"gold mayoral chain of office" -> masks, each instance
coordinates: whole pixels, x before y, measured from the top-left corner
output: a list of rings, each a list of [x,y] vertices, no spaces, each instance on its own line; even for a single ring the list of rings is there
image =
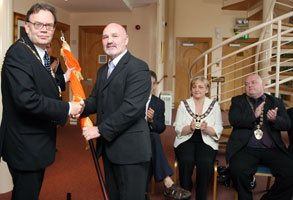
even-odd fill
[[[265,109],[262,109],[260,116],[260,118],[259,123],[255,122],[255,128],[254,133],[255,137],[257,140],[261,140],[263,136],[263,130],[262,132],[261,128],[263,124],[264,115],[264,111],[263,110]],[[253,112],[255,113],[254,108],[251,102],[248,97],[247,95],[246,98]],[[266,96],[264,96],[264,101],[266,100]]]
[[[195,119],[195,127],[196,129],[200,129],[201,125],[201,120],[209,115],[212,110],[214,106],[216,101],[214,99],[212,102],[206,111],[206,112],[200,115],[198,115],[192,112],[187,102],[187,101],[184,100],[183,102],[187,111],[190,115],[191,117]]]
[[[33,54],[41,63],[43,65],[42,61],[41,59],[35,51],[27,44],[23,38],[21,38],[20,42],[26,46]],[[59,85],[57,85],[59,94],[59,97],[61,97],[61,89]],[[53,71],[54,70],[50,70],[50,72],[53,78],[55,79],[55,75]]]

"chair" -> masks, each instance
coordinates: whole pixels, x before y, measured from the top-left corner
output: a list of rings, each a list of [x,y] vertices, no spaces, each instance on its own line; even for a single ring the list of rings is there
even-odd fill
[[[217,174],[218,161],[216,160],[214,164],[214,170],[213,185],[213,200],[216,200],[216,196],[217,184],[217,180],[218,172]],[[177,160],[175,160],[174,165],[174,181],[175,185],[177,181],[178,171],[177,173],[178,169],[178,164]],[[195,167],[196,169],[196,166]]]
[[[270,185],[272,174],[269,168],[262,165],[259,165],[255,174],[257,176],[266,176],[268,177],[267,182],[266,190],[269,190],[270,189]]]
[[[267,182],[266,190],[269,190],[270,188],[271,177],[273,176],[270,169],[268,167],[261,165],[260,164],[257,168],[257,170],[255,174],[255,176],[266,176],[268,177]],[[235,196],[235,200],[238,200],[238,193],[236,190]]]

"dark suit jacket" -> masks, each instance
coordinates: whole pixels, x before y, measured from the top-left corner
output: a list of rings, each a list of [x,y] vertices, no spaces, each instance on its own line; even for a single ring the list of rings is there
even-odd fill
[[[0,131],[0,155],[11,167],[22,170],[34,170],[44,168],[51,164],[54,160],[55,156],[56,142],[56,124],[64,125],[68,116],[69,106],[68,102],[59,101],[59,91],[55,80],[45,68],[38,58],[37,52],[34,46],[25,35],[24,40],[29,47],[36,52],[36,55],[23,43],[19,40],[11,46],[7,52],[3,63],[1,85],[2,93],[3,113]]]
[[[287,112],[291,120],[291,127],[289,131],[288,130],[289,144],[289,148],[288,146],[289,151],[293,154],[293,107],[292,107],[288,109]]]
[[[150,92],[151,82],[149,70],[146,63],[136,58],[127,52],[121,59],[113,71],[108,79],[107,78],[108,65],[106,64],[99,69],[95,86],[90,96],[85,101],[85,108],[83,116],[94,113],[97,113],[97,124],[102,135],[97,141],[97,154],[100,155],[103,144],[108,159],[113,163],[120,164],[131,164],[149,161],[151,157],[151,146],[148,126],[145,117],[145,106]]]
[[[165,106],[164,101],[163,101],[154,95],[152,95],[149,105],[149,108],[151,108],[155,111],[154,114],[153,122],[152,123],[148,123],[150,131],[151,132],[155,132],[159,134],[163,132],[166,128],[165,123],[165,114],[164,116],[165,110]]]
[[[55,74],[56,78],[55,78],[57,83],[60,87],[61,91],[65,91],[66,87],[66,85],[64,77],[64,73],[61,66],[61,65],[60,61],[56,71],[55,70]],[[56,57],[50,56],[50,63],[54,62],[56,59]]]
[[[226,150],[226,155],[227,163],[229,163],[231,157],[235,155],[239,150],[245,147],[248,143],[253,133],[255,119],[254,114],[246,98],[246,93],[232,98],[232,104],[230,108],[229,115],[229,119],[230,123],[233,127],[232,132],[229,138]],[[291,124],[291,120],[288,116],[282,100],[266,94],[266,98],[264,108],[264,125],[266,126],[268,131],[277,147],[279,148],[287,154],[286,147],[281,137],[281,131],[285,131],[290,129]],[[278,110],[277,117],[274,123],[267,120],[266,114],[269,109],[273,109],[278,106]]]

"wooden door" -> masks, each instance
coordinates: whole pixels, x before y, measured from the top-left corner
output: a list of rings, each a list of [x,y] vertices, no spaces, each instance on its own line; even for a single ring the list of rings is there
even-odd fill
[[[233,97],[234,96],[239,95],[245,92],[245,87],[243,87],[245,82],[246,77],[244,76],[254,71],[254,65],[252,63],[254,63],[254,57],[247,59],[243,62],[238,63],[237,62],[249,57],[255,54],[255,48],[249,49],[245,51],[229,57],[229,58],[223,61],[222,68],[222,74],[225,78],[225,82],[223,83],[221,88],[222,96],[222,100]],[[257,40],[255,39],[251,39],[247,40],[240,40],[237,42],[232,42],[237,44],[241,46],[234,45],[230,45],[230,44],[223,46],[223,56],[227,55],[235,51],[251,44],[255,42]],[[230,108],[231,102],[227,102],[220,105],[222,110],[227,110]],[[248,67],[242,69],[241,68],[245,66],[249,66],[247,65],[252,64]],[[238,77],[243,77],[238,79],[233,81],[233,79],[234,79]],[[237,63],[237,64],[231,65],[232,66],[229,65],[233,63]],[[234,72],[237,68],[241,70],[238,70]],[[237,89],[232,91],[231,92],[232,89]],[[225,67],[225,66],[229,66],[230,67]]]
[[[175,107],[176,109],[181,101],[190,97],[190,78],[188,73],[190,66],[194,60],[211,47],[211,38],[176,38],[176,66],[175,89],[175,99],[174,101]],[[198,71],[204,67],[204,59],[197,63],[193,70],[192,75]],[[203,71],[202,74],[203,76]]]
[[[82,69],[82,74],[84,78],[82,85],[85,92],[87,98],[91,93],[97,78],[97,70],[107,62],[108,58],[103,49],[102,40],[102,33],[105,26],[79,26],[79,59],[80,65]],[[96,121],[96,116],[94,115],[89,116],[94,124]]]

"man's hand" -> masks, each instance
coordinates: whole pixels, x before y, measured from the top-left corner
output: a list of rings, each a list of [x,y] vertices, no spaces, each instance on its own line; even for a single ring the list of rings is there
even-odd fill
[[[155,111],[151,108],[149,108],[147,112],[147,121],[151,123],[153,122],[154,114]]]
[[[93,126],[91,127],[84,127],[83,129],[83,133],[82,133],[85,138],[87,141],[91,139],[100,137],[102,135],[98,132],[98,128],[97,126]]]
[[[83,111],[85,106],[84,101],[77,102],[73,101],[69,102],[71,106],[71,111],[70,113],[71,117],[76,118],[74,119],[79,118],[80,115]]]
[[[268,122],[269,121],[275,121],[277,115],[278,107],[277,107],[274,109],[268,110],[267,115]]]
[[[258,118],[259,118],[260,115],[264,108],[264,106],[265,102],[263,102],[256,108],[255,113],[255,117]]]
[[[50,64],[52,65],[50,65],[52,70],[55,72],[56,72],[59,65],[59,58],[57,58]]]

